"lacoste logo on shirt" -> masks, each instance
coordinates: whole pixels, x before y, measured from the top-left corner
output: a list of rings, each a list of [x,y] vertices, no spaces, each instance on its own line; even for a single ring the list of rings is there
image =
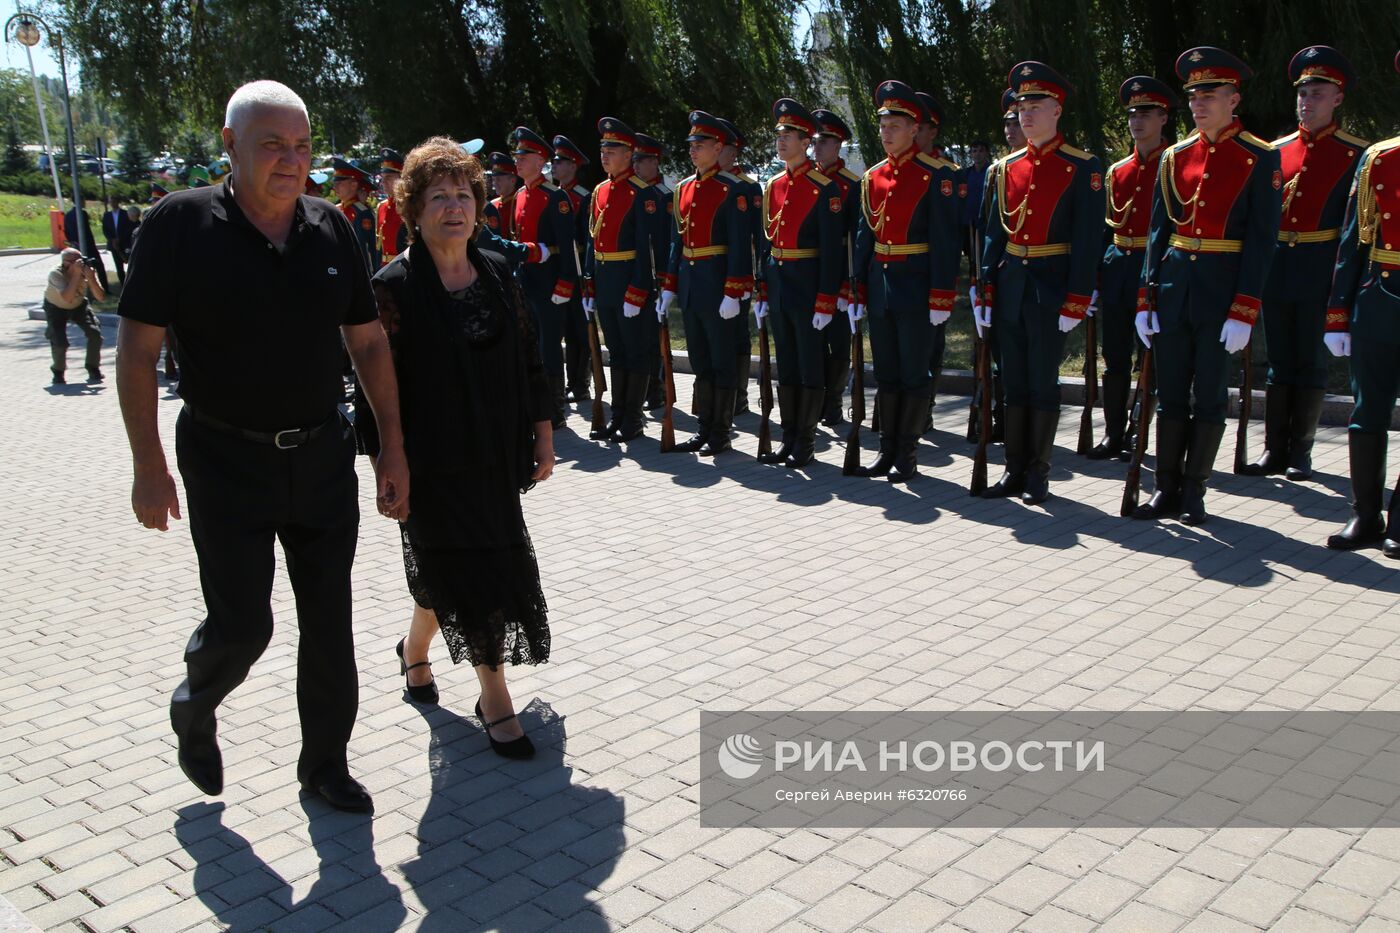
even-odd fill
[[[334,276],[338,274],[338,270],[334,267],[328,267],[328,275]]]

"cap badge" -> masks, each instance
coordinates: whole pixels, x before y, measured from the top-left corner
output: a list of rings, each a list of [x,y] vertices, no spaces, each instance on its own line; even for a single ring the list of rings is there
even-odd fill
[[[1204,57],[1199,50],[1194,50],[1189,57],[1189,60],[1193,62],[1197,62],[1201,61]]]

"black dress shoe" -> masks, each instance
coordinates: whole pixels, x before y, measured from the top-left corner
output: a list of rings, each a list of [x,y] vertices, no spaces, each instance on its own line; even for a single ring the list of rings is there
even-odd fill
[[[219,796],[223,789],[223,769],[221,753],[216,741],[211,737],[204,740],[188,740],[181,739],[177,759],[182,771],[200,791],[209,796]]]
[[[56,385],[66,385],[66,379],[63,372],[53,371],[52,374],[52,380],[51,384]]]
[[[419,667],[428,666],[432,662],[426,661],[418,662],[412,665],[407,665],[404,656],[404,648],[406,638],[400,640],[396,647],[396,653],[400,661],[401,675],[405,677],[405,691],[408,698],[416,702],[435,705],[439,702],[439,692],[434,679],[425,684],[419,685],[411,685],[407,679],[408,672]]]
[[[335,809],[347,812],[373,813],[372,798],[362,785],[347,774],[339,774],[308,782],[303,782],[302,787],[307,792],[320,797]]]
[[[100,383],[104,382],[104,377],[100,369],[90,369],[88,372],[88,383]]]
[[[485,722],[479,699],[475,708],[476,716],[482,723],[492,749],[498,754],[504,757],[514,759],[527,759],[533,757],[535,753],[535,747],[527,735],[523,735],[517,738],[505,742],[499,741],[491,734],[491,727],[516,717],[515,712],[490,722]]]

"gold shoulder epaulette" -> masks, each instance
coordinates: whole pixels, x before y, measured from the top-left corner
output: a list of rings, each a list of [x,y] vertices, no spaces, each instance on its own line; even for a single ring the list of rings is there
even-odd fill
[[[1275,148],[1280,148],[1286,145],[1290,142],[1298,137],[1299,133],[1296,131],[1274,140],[1271,145]]]
[[[738,172],[737,175],[738,179],[746,183],[757,184],[757,180],[753,177],[743,172]]]
[[[1368,141],[1349,133],[1339,129],[1334,134],[1337,138],[1351,145],[1364,149],[1371,145]]]
[[[580,184],[574,186],[573,192],[581,196],[586,195],[590,193],[589,189]]]
[[[684,178],[679,182],[678,181],[678,186],[684,185],[695,180],[696,176],[697,175],[693,174]]]
[[[1130,155],[1125,157],[1114,163],[1109,167],[1109,171],[1112,172],[1118,168],[1132,161],[1134,155]]]
[[[1087,160],[1093,157],[1091,154],[1084,150],[1079,149],[1064,142],[1059,148],[1059,151],[1065,153],[1074,158],[1081,160]]]
[[[1182,149],[1195,142],[1199,135],[1199,131],[1194,130],[1173,146],[1170,148],[1177,149]]]
[[[831,179],[817,169],[813,168],[808,174],[812,181],[819,185],[822,185],[830,183]]]
[[[605,177],[604,180],[599,182],[592,190],[592,193],[596,194],[600,190],[610,181]]]
[[[855,182],[860,181],[860,176],[844,165],[839,170],[840,175],[850,181]]]
[[[645,188],[649,186],[647,182],[635,175],[630,175],[629,179],[634,186],[638,188]]]
[[[1262,139],[1248,131],[1244,130],[1239,133],[1237,138],[1245,141],[1251,144],[1269,151],[1272,151],[1274,147],[1268,142]]]
[[[866,171],[864,177],[869,178],[873,172],[888,162],[888,159],[884,159],[869,167]]]
[[[1400,148],[1400,136],[1396,136],[1391,138],[1376,142],[1367,149],[1367,155],[1380,154],[1394,148]]]

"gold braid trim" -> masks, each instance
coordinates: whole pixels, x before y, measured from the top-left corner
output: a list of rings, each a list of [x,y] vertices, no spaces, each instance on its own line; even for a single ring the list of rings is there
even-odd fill
[[[1371,245],[1374,241],[1378,223],[1378,216],[1376,196],[1370,182],[1371,166],[1377,151],[1373,149],[1365,154],[1363,163],[1358,177],[1356,195],[1357,200],[1356,211],[1359,241],[1361,245]]]

